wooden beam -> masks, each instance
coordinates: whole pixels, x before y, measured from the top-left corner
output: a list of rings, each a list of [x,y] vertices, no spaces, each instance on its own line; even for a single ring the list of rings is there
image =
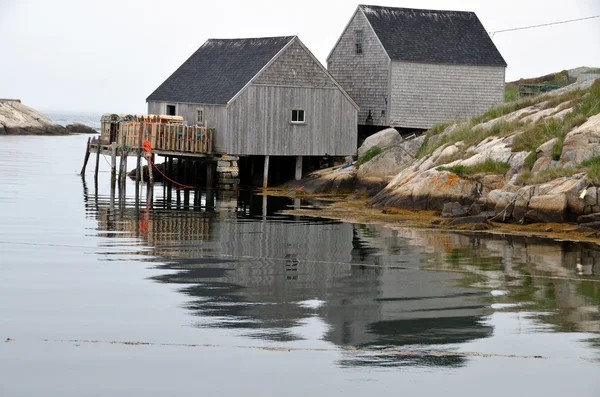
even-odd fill
[[[268,187],[268,183],[269,163],[269,155],[266,155],[264,161],[263,181],[263,189],[265,189]]]
[[[86,175],[85,174],[86,167],[90,156],[90,147],[91,137],[89,137],[87,142],[86,151],[85,153],[83,165],[80,174],[82,176]]]
[[[127,165],[127,161],[128,151],[126,145],[126,134],[124,133],[123,132],[122,137],[121,158],[119,172],[119,184],[123,184],[126,179]]]
[[[113,182],[116,181],[116,160],[117,144],[118,143],[114,142],[111,145],[111,183],[115,183]]]
[[[100,142],[98,139],[97,146],[96,158],[95,167],[95,172],[94,177],[96,184],[98,180],[99,165],[100,153]]]
[[[214,166],[215,162],[211,161],[210,161],[206,163],[206,173],[207,171],[206,178],[206,185],[207,189],[209,189],[213,187],[213,182]]]
[[[302,160],[303,160],[302,156],[297,156],[296,159],[295,178],[296,181],[300,180],[302,177]]]

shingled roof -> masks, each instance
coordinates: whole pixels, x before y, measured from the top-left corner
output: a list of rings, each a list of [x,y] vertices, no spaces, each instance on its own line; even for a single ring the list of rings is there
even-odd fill
[[[506,66],[506,63],[474,12],[452,11],[443,11],[359,5],[389,56],[393,60],[413,62],[476,65]]]
[[[277,54],[292,40],[294,36],[280,37],[237,39],[211,39],[206,42],[146,99],[149,101],[160,101],[213,104],[225,104],[231,99]]]

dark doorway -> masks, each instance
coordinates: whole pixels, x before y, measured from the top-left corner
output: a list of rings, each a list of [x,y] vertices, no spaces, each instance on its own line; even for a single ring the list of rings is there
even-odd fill
[[[166,111],[167,115],[171,116],[175,116],[176,114],[176,106],[174,105],[167,105],[166,107]]]

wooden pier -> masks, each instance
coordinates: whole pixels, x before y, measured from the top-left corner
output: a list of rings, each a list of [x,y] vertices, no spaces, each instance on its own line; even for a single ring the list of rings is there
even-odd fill
[[[194,161],[194,170],[198,162],[206,164],[206,182],[208,187],[212,187],[213,180],[222,181],[229,186],[236,187],[237,175],[237,161],[233,168],[230,162],[226,170],[222,166],[224,156],[220,155],[213,152],[213,145],[215,129],[197,125],[192,126],[184,125],[183,118],[179,116],[153,115],[125,115],[107,114],[102,116],[100,137],[88,140],[81,175],[85,175],[85,169],[91,153],[95,153],[95,181],[98,177],[99,159],[101,154],[111,158],[111,181],[115,183],[117,175],[117,156],[121,156],[119,171],[119,179],[120,183],[124,182],[126,175],[127,155],[137,155],[136,176],[136,182],[143,182],[144,176],[142,158],[146,158],[148,162],[147,175],[149,183],[154,183],[155,156],[163,156],[165,160],[164,171],[172,177],[170,178],[157,168],[170,182],[185,188],[191,187],[173,180],[173,159]],[[212,177],[216,169],[217,178]],[[182,176],[180,170],[178,177]]]

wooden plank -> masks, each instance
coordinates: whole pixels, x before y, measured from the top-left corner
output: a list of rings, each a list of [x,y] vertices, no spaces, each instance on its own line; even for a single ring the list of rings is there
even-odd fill
[[[80,172],[81,177],[82,176],[86,175],[85,174],[86,167],[90,156],[90,147],[91,137],[89,137],[87,142],[85,155],[84,156],[84,160],[82,168]]]

